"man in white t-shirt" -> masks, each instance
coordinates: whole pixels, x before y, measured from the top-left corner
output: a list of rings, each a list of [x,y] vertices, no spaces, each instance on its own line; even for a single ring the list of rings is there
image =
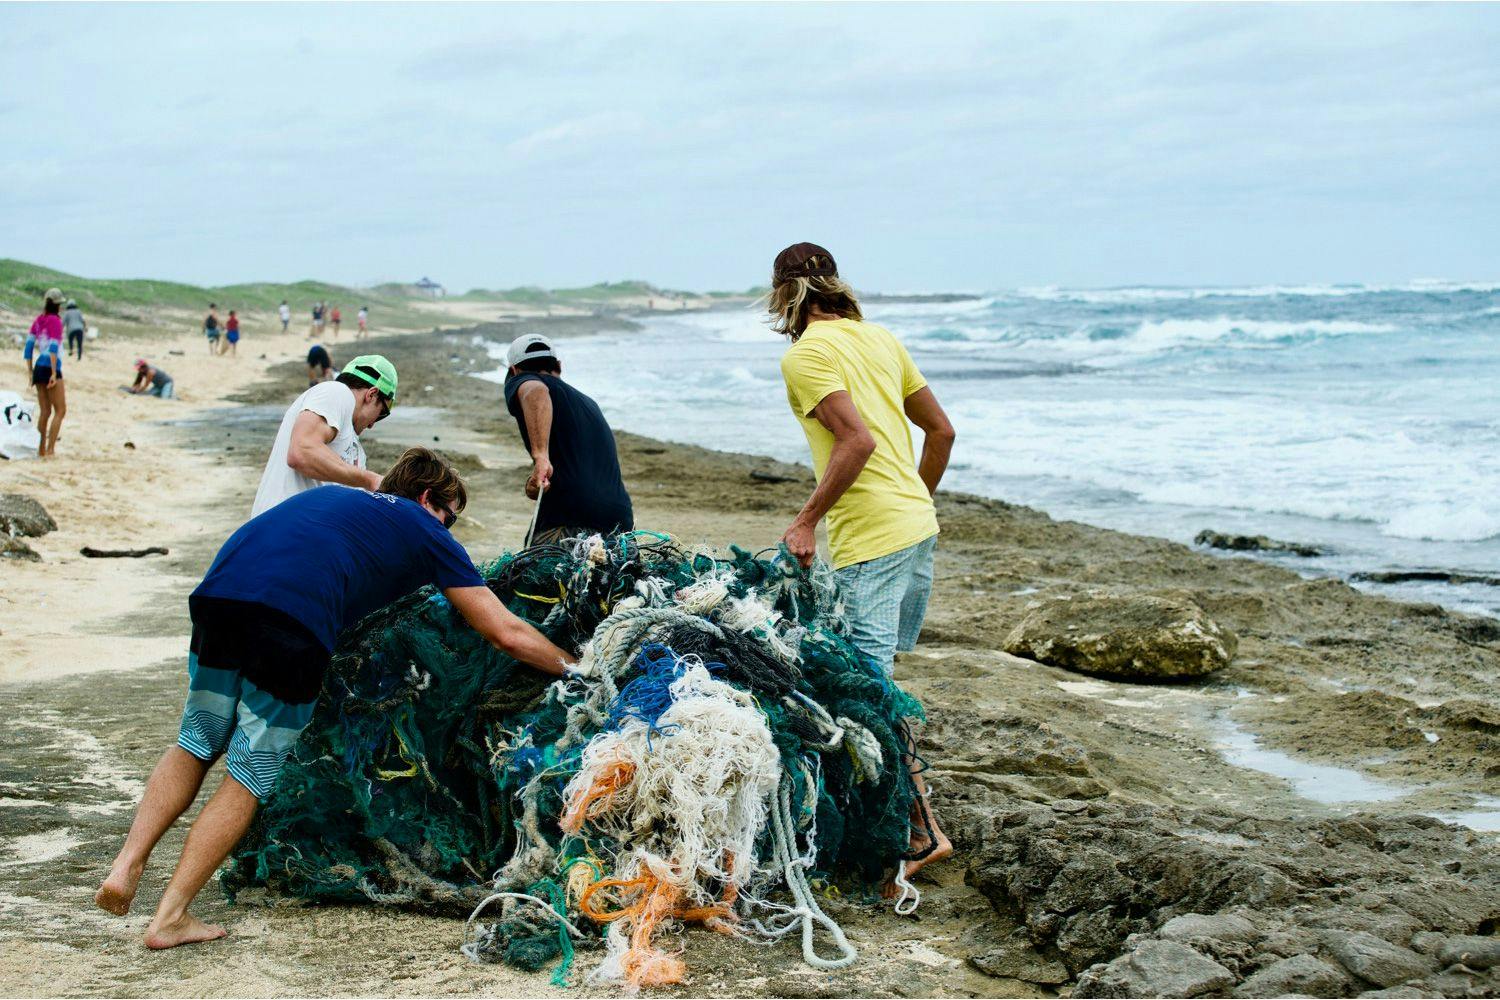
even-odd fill
[[[366,355],[352,359],[335,381],[321,383],[306,390],[290,407],[283,418],[254,501],[251,517],[257,516],[294,494],[328,483],[377,490],[382,476],[365,470],[366,456],[358,436],[389,414],[397,389],[397,369],[382,355]]]
[[[283,334],[288,331],[289,324],[291,317],[291,311],[286,300],[283,300],[278,309],[279,317],[281,321]]]

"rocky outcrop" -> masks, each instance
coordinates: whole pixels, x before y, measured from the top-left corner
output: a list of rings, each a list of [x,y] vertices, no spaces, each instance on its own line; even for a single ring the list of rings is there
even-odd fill
[[[57,529],[56,523],[39,502],[23,494],[5,493],[0,495],[0,532],[10,536],[36,537]]]
[[[1056,666],[1109,678],[1134,681],[1176,681],[1197,678],[1228,665],[1238,648],[1237,637],[1189,601],[1146,595],[1093,595],[1057,598],[1033,604],[1004,642],[1005,652]]]
[[[1321,556],[1327,554],[1326,550],[1317,546],[1273,539],[1263,535],[1253,536],[1221,533],[1210,530],[1202,530],[1194,539],[1195,544],[1221,550],[1284,553],[1306,558]]]
[[[1093,801],[1075,811],[1016,801],[978,834],[967,878],[998,910],[1020,922],[1021,930],[972,963],[982,970],[1022,979],[1057,962],[1075,978],[1074,997],[1352,995],[1495,995],[1500,985],[1500,938],[1489,937],[1500,915],[1500,850],[1470,831],[1424,817],[1291,820]]]
[[[1073,997],[1143,998],[1154,997],[1194,998],[1218,994],[1235,983],[1235,977],[1227,969],[1188,946],[1173,941],[1151,940],[1106,964],[1089,969],[1079,980]]]

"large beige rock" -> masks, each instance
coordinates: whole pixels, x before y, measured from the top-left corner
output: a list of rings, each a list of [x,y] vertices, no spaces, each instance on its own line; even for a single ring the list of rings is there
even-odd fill
[[[1135,681],[1170,681],[1197,678],[1229,664],[1237,649],[1237,637],[1189,601],[1143,595],[1119,596],[1064,597],[1043,602],[1029,612],[1005,639],[1004,648],[1009,653],[1048,664],[1110,678]]]

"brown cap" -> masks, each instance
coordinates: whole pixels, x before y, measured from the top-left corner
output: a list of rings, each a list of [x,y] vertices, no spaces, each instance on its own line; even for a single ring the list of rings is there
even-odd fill
[[[825,248],[809,242],[801,242],[788,247],[778,254],[773,265],[773,284],[779,284],[797,277],[836,276],[838,272],[833,256]]]

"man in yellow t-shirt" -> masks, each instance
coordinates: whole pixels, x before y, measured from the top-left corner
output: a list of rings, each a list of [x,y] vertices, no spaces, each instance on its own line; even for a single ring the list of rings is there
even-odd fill
[[[902,344],[885,328],[866,322],[853,291],[839,276],[831,253],[816,244],[800,243],[787,248],[775,259],[769,306],[777,329],[793,340],[781,362],[788,400],[809,441],[818,485],[782,539],[804,566],[810,565],[816,552],[815,525],[827,516],[832,561],[845,600],[852,641],[890,677],[895,651],[912,649],[920,631],[931,589],[934,546],[939,530],[932,496],[947,466],[955,434],[946,415]],[[926,791],[920,774],[912,774],[920,795],[913,815],[912,860],[905,863],[905,874],[951,854],[951,846],[925,805]],[[908,420],[925,432],[920,461],[915,457]]]
[[[788,400],[809,442],[819,485],[783,537],[792,553],[808,566],[815,553],[815,526],[826,514],[832,561],[844,594],[854,642],[890,675],[895,651],[912,649],[923,620],[931,585],[934,542],[939,531],[932,495],[946,468],[954,437],[952,426],[907,351],[888,330],[865,321],[851,288],[839,278],[831,254],[812,244],[797,244],[776,258],[770,309],[793,342],[780,363]],[[925,431],[920,463],[915,456],[907,419]]]

